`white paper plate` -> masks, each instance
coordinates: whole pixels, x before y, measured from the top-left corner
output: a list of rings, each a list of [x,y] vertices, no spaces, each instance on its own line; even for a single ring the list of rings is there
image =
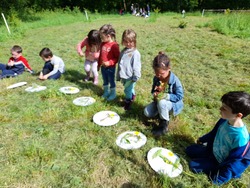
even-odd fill
[[[101,111],[97,113],[93,116],[93,121],[97,124],[101,126],[109,126],[114,125],[118,123],[120,119],[120,117],[116,112],[110,111]]]
[[[79,89],[75,87],[67,86],[68,87],[63,87],[59,89],[62,93],[69,94],[75,94],[79,92]]]
[[[180,160],[178,156],[176,155],[171,151],[167,149],[159,147],[154,147],[156,148],[153,148],[148,152],[147,157],[149,163],[152,169],[158,173],[167,175],[172,178],[177,176],[180,175],[183,170],[183,168],[181,164],[180,165]]]
[[[30,87],[29,87],[25,89],[25,91],[30,92],[38,92],[46,89],[48,87],[45,86],[35,85]]]
[[[118,136],[116,140],[116,144],[120,147],[124,149],[137,149],[141,147],[146,144],[147,139],[145,135],[137,131],[126,131]]]
[[[96,100],[94,98],[90,97],[80,97],[75,99],[74,98],[73,102],[75,105],[80,106],[87,106],[92,104],[95,103]]]
[[[27,82],[18,82],[20,83],[16,83],[7,87],[7,89],[11,89],[22,86],[27,84]]]

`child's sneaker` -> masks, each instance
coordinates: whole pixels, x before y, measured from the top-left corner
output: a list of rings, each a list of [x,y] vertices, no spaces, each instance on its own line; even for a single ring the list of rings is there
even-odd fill
[[[94,85],[98,85],[98,76],[95,76],[93,82]]]
[[[131,100],[125,100],[124,110],[129,110],[131,107],[133,101]]]
[[[132,94],[132,99],[130,100],[135,101],[136,95],[134,94]]]
[[[90,72],[87,72],[87,74],[84,80],[85,82],[89,81],[90,77]]]

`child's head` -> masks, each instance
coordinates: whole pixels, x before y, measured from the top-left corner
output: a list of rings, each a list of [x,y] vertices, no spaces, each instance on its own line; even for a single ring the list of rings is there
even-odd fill
[[[14,59],[15,59],[19,58],[22,54],[22,48],[20,46],[16,45],[14,45],[11,49],[11,54]]]
[[[122,45],[123,45],[128,48],[136,48],[136,38],[137,36],[134,30],[130,29],[128,29],[124,31],[122,35]]]
[[[98,30],[91,30],[88,34],[88,42],[89,46],[97,45],[98,47],[100,45],[101,41],[100,35]]]
[[[44,48],[40,51],[39,56],[45,61],[49,61],[53,56],[53,55],[52,51],[48,48]]]
[[[250,95],[247,93],[243,91],[234,91],[224,94],[221,98],[221,102],[231,109],[233,115],[234,114],[242,114],[242,117],[240,118],[243,118],[250,114]],[[221,110],[223,110],[222,108]]]
[[[101,39],[103,42],[108,42],[113,40],[114,42],[116,39],[116,34],[115,29],[111,26],[113,25],[107,24],[103,25],[99,30]]]
[[[155,72],[155,76],[159,78],[162,82],[163,81],[169,76],[170,72],[170,61],[169,57],[162,52],[158,52],[160,53],[154,58],[153,62],[153,66],[152,66]]]

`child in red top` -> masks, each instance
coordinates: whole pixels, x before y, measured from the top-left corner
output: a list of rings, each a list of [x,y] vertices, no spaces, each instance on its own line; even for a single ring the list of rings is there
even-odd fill
[[[26,68],[30,73],[34,73],[33,72],[27,60],[22,55],[22,49],[20,46],[16,45],[14,45],[11,49],[12,58],[11,56],[7,64],[0,64],[0,70],[2,70],[2,75],[1,73],[0,78],[13,77],[23,73],[25,69]]]
[[[114,28],[109,24],[104,24],[100,29],[100,36],[102,41],[100,49],[100,55],[98,63],[98,71],[101,66],[101,71],[103,80],[104,94],[101,96],[103,97],[109,101],[110,101],[116,98],[116,93],[115,74],[116,64],[117,64],[120,53],[119,47],[116,41],[116,34]],[[110,85],[110,92],[109,89],[109,83]]]
[[[84,56],[85,55],[85,63],[84,65],[85,71],[87,75],[85,79],[85,81],[88,81],[90,77],[91,69],[94,77],[94,79],[93,81],[96,86],[98,83],[98,72],[97,68],[98,64],[98,60],[100,53],[100,47],[101,41],[100,37],[99,32],[98,30],[92,30],[88,33],[87,37],[82,40],[77,46],[77,51],[80,56]],[[82,48],[83,48],[86,47],[85,52],[85,54],[82,52]]]

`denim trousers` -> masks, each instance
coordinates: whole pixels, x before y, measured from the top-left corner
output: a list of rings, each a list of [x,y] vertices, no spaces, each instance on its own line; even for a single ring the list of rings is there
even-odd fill
[[[0,70],[2,70],[1,78],[8,77],[13,77],[17,75],[17,73],[16,73],[12,70],[11,69],[7,69],[7,66],[4,64],[0,64]]]
[[[156,102],[153,102],[146,106],[144,110],[144,113],[146,117],[152,118],[158,115],[159,113],[160,119],[161,119],[169,121],[170,117],[170,113],[172,113],[173,106],[171,101],[170,101],[166,99],[162,99]]]
[[[192,172],[196,173],[200,173],[202,172],[208,174],[211,172],[216,170],[219,166],[219,164],[213,154],[213,150],[209,151],[207,147],[201,144],[194,144],[192,145],[187,147],[185,152],[191,159],[190,163],[189,161],[189,166]]]
[[[121,81],[124,87],[125,99],[130,100],[132,99],[133,95],[135,95],[135,90],[134,90],[136,83],[137,82],[134,82],[131,80],[122,79]]]
[[[102,65],[101,70],[103,81],[103,86],[108,86],[110,83],[110,88],[114,88],[116,87],[115,78],[115,69],[117,68],[113,67],[103,67]]]
[[[50,62],[50,61],[46,62],[45,63],[42,71],[43,75],[45,75],[51,72],[54,68],[54,67]],[[54,74],[48,77],[48,79],[52,79],[55,80],[59,78],[60,78],[61,74],[61,73],[58,69],[57,73]]]

